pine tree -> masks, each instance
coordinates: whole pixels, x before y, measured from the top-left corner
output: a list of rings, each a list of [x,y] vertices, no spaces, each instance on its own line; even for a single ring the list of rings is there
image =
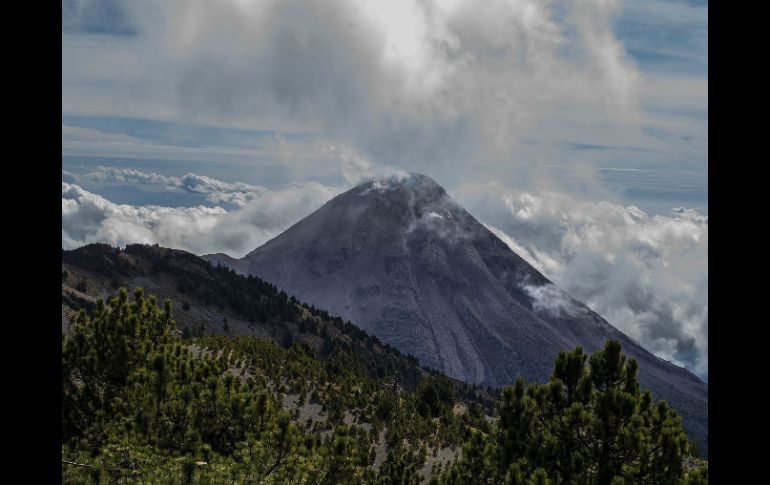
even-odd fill
[[[688,453],[688,442],[679,417],[662,400],[654,404],[650,392],[641,392],[637,377],[638,365],[634,359],[627,359],[617,341],[608,341],[603,349],[587,357],[579,347],[572,352],[563,352],[556,358],[552,375],[548,383],[525,386],[520,378],[515,385],[504,387],[498,406],[499,420],[493,431],[494,440],[484,439],[480,433],[472,435],[460,461],[440,477],[443,483],[545,484],[550,483],[610,485],[645,483],[678,484],[707,482],[707,469],[685,474],[682,458]]]
[[[610,485],[655,483],[701,485],[708,484],[708,466],[682,466],[690,449],[678,415],[638,387],[636,362],[623,356],[617,341],[588,357],[580,348],[557,356],[549,382],[525,385],[522,379],[502,390],[496,409],[497,421],[489,424],[482,408],[491,409],[490,402],[469,403],[466,413],[456,417],[451,410],[459,395],[474,398],[484,390],[463,385],[436,374],[421,375],[411,359],[382,347],[370,353],[356,329],[349,327],[346,338],[330,337],[331,354],[318,360],[312,348],[304,342],[285,350],[271,341],[250,337],[201,336],[192,344],[176,337],[170,301],[160,305],[137,288],[132,296],[123,288],[112,299],[98,301],[89,316],[84,310],[74,319],[70,336],[62,333],[62,483],[263,483],[273,485],[295,483],[392,485],[419,483],[418,469],[425,463],[427,443],[434,448],[462,445],[461,457],[431,477],[431,484],[527,485],[568,484]],[[327,421],[300,425],[298,410],[284,410],[283,393],[310,395],[310,401],[327,409]],[[373,467],[381,430],[386,432],[388,456],[379,469]],[[371,377],[375,373],[392,376],[403,384],[397,392]],[[343,422],[347,415],[371,424],[370,430]]]

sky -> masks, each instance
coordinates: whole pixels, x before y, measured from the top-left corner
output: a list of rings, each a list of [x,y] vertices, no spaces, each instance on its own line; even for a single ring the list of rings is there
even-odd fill
[[[461,0],[314,1],[226,0],[62,0],[62,246],[68,248],[99,241],[119,245],[147,241],[199,253],[224,252],[240,258],[335,196],[367,178],[406,171],[429,174],[483,223],[563,289],[657,354],[708,378],[708,85],[707,2],[676,0],[490,0],[483,3]]]

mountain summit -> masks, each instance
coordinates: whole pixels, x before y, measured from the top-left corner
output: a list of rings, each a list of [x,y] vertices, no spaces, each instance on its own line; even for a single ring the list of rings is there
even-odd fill
[[[548,378],[557,353],[581,345],[588,353],[600,349],[608,338],[621,341],[625,353],[639,360],[639,380],[657,399],[664,399],[682,415],[686,429],[707,453],[707,386],[689,371],[654,356],[583,304],[566,295],[451,198],[442,187],[426,175],[410,174],[365,182],[336,197],[270,241],[239,260],[221,254],[204,256],[209,261],[229,266],[241,273],[256,275],[307,302],[343,317],[402,351],[415,355],[421,363],[465,381],[498,387],[515,381],[518,376],[542,382]]]

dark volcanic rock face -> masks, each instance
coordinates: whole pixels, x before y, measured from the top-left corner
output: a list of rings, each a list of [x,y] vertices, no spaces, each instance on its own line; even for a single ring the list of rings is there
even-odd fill
[[[640,381],[658,397],[666,400],[682,414],[689,432],[706,448],[707,416],[707,386],[691,373],[655,357],[583,305],[562,292],[450,198],[442,188],[427,176],[414,175],[365,183],[338,196],[288,230],[238,261],[220,254],[206,257],[232,267],[239,272],[257,275],[309,303],[339,315],[402,350],[418,357],[421,363],[466,381],[494,386],[510,384],[520,375],[539,382],[548,378],[557,352],[580,345],[590,352],[599,349],[609,337],[622,341],[624,352],[640,361]]]

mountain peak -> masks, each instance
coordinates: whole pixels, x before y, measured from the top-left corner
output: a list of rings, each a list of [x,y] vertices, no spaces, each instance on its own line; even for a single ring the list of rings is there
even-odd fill
[[[432,194],[437,195],[442,195],[446,193],[443,187],[430,177],[423,174],[402,172],[386,176],[369,179],[355,187],[350,191],[360,195],[371,195],[388,194],[393,195],[405,192],[418,193],[426,195]]]
[[[448,195],[434,179],[422,174],[402,174],[370,180],[348,190],[238,261],[221,261],[237,271],[261,277],[294,296],[351,321],[401,351],[417,356],[421,363],[461,380],[497,387],[514,382],[519,375],[528,380],[546,381],[551,374],[553,360],[560,351],[580,346],[590,352],[600,349],[608,338],[622,341],[625,353],[640,362],[639,380],[658,397],[679,403],[678,410],[701,437],[706,429],[707,387],[685,370],[657,359],[584,305],[562,294],[551,282],[512,250]]]

